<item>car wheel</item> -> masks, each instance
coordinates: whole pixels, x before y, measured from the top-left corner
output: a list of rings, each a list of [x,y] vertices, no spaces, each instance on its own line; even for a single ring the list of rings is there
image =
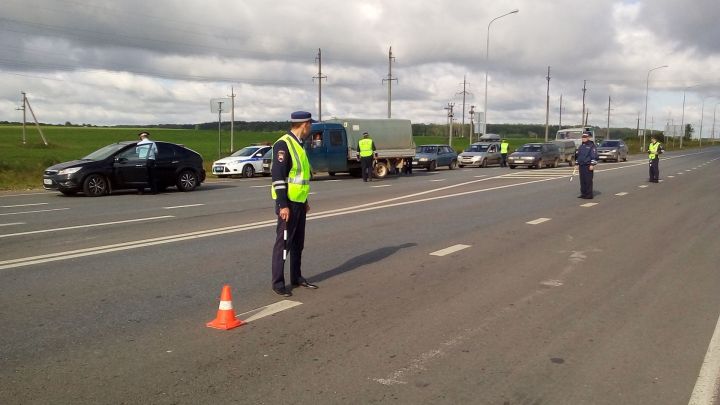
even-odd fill
[[[250,178],[254,177],[255,171],[252,165],[248,164],[244,166],[242,170],[242,176],[246,178]]]
[[[458,166],[458,165],[457,161],[453,160],[453,162],[452,160],[449,166],[449,169],[452,170],[456,169]]]
[[[515,169],[517,167],[514,165],[509,165],[510,170],[511,169]]]
[[[427,171],[435,171],[437,166],[436,165],[436,161],[432,161],[428,166]]]
[[[538,164],[534,167],[537,169],[540,169],[544,167],[544,164],[542,159],[541,159],[536,163]]]
[[[194,171],[188,170],[183,170],[177,177],[176,185],[179,191],[187,192],[195,189],[198,185],[198,178]]]
[[[83,190],[86,195],[92,197],[96,197],[108,194],[108,183],[104,176],[97,174],[91,174],[84,179],[83,186]]]
[[[389,170],[387,166],[384,162],[377,162],[374,168],[373,173],[375,177],[380,179],[386,177],[389,171]]]
[[[573,167],[575,165],[575,161],[574,158],[571,158],[568,163],[569,165],[569,167]]]
[[[480,167],[485,168],[487,167],[487,159],[483,159],[481,163],[480,162]]]
[[[335,176],[336,174],[336,172],[329,172],[327,173],[331,176]]]
[[[556,158],[553,163],[553,168],[557,168],[559,165],[559,158]]]

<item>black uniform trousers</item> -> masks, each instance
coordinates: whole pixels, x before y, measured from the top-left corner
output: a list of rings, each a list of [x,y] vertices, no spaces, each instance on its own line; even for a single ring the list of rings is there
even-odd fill
[[[373,160],[373,156],[368,156],[370,157],[361,157],[361,166],[363,182],[364,181],[372,180],[372,172],[373,168],[372,166]]]
[[[273,289],[285,288],[283,250],[287,249],[290,260],[290,278],[291,284],[298,285],[303,279],[301,272],[301,259],[304,246],[306,218],[306,203],[300,203],[289,201],[288,206],[290,213],[287,223],[278,217],[276,229],[276,240],[273,248],[272,259],[272,283]],[[287,228],[287,245],[285,245],[284,236],[284,232]]]
[[[593,197],[593,180],[594,172],[590,170],[590,165],[579,165],[579,172],[581,191],[581,196],[591,198]]]
[[[147,184],[150,189],[151,193],[155,194],[157,191],[157,185],[155,177],[155,159],[146,159],[147,180]],[[138,188],[138,192],[143,192],[144,188]]]
[[[507,153],[502,153],[501,156],[501,162],[500,167],[507,167]]]
[[[659,182],[659,158],[657,157],[653,159],[650,159],[649,166],[649,181],[652,182]]]

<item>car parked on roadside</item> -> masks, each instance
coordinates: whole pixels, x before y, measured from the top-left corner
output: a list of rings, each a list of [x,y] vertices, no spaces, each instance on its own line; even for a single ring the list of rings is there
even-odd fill
[[[220,178],[238,175],[248,178],[254,177],[255,173],[262,173],[262,162],[264,154],[269,150],[273,150],[271,146],[263,145],[248,146],[237,151],[231,155],[213,162],[212,167],[212,173]]]
[[[50,190],[57,190],[66,195],[71,195],[81,192],[88,196],[96,197],[109,194],[114,190],[148,187],[147,159],[138,155],[135,140],[108,145],[80,159],[57,164],[47,168],[43,174],[43,188]],[[159,190],[174,186],[180,191],[192,191],[205,180],[205,172],[201,155],[194,151],[181,145],[165,142],[155,141],[158,151],[155,162],[154,176]]]
[[[568,163],[569,166],[574,166],[575,162],[576,143],[572,140],[556,140],[552,142],[558,146],[560,155],[560,161],[563,162]]]
[[[267,177],[271,175],[272,152],[272,147],[263,155],[262,164],[262,175]]]
[[[626,144],[621,140],[604,140],[597,148],[598,158],[603,161],[612,160],[618,163],[622,158],[622,161],[627,161],[628,153],[628,148]]]
[[[478,142],[470,145],[461,153],[458,156],[458,163],[459,167],[471,166],[486,167],[492,164],[496,164],[500,165],[502,161],[502,157],[500,153],[500,144],[496,142]]]
[[[547,166],[554,167],[558,167],[560,160],[560,155],[558,146],[553,143],[529,143],[524,145],[508,156],[508,165],[511,170],[519,166],[526,166],[529,168],[533,167],[539,169]]]
[[[432,172],[441,166],[448,166],[450,170],[457,168],[458,164],[458,154],[448,145],[435,144],[433,145],[425,145],[417,146],[415,156],[412,163],[413,168],[424,168]]]

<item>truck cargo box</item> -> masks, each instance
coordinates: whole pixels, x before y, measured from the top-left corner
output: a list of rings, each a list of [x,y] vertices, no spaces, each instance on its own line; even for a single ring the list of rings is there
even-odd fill
[[[323,122],[332,123],[339,123],[345,128],[348,140],[348,145],[351,149],[356,150],[358,141],[362,138],[363,132],[368,132],[373,141],[378,152],[390,150],[403,150],[414,149],[415,146],[412,135],[412,129],[410,120],[402,119],[369,119],[347,118],[337,118],[323,121]]]

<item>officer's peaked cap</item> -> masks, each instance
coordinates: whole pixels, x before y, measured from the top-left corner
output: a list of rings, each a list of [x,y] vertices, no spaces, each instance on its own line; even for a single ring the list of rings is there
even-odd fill
[[[312,119],[311,113],[310,112],[302,111],[296,111],[291,114],[291,122],[296,123],[309,121],[313,122],[317,122],[316,120]]]

